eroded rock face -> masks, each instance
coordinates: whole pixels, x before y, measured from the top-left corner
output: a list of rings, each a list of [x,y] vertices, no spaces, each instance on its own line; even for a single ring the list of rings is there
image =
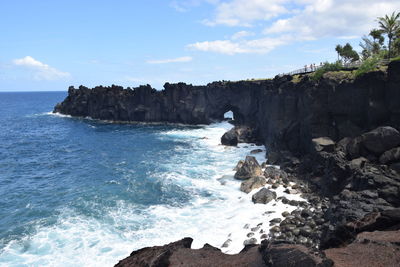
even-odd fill
[[[245,180],[254,177],[258,176],[262,176],[262,171],[261,167],[254,156],[247,156],[243,164],[237,171],[234,176],[234,178],[241,180]]]

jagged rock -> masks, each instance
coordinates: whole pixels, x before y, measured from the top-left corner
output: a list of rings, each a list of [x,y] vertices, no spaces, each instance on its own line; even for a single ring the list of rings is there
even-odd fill
[[[132,252],[130,256],[118,263],[115,267],[159,267],[174,266],[197,267],[202,266],[217,267],[245,266],[260,267],[264,267],[263,255],[265,249],[255,245],[247,245],[239,254],[231,255],[222,253],[219,249],[206,244],[200,249],[191,249],[190,246],[192,239],[184,239],[184,240],[176,242],[163,246],[144,248],[140,250]]]
[[[385,164],[396,162],[400,162],[400,147],[396,147],[398,148],[394,148],[387,151],[382,154],[379,159],[380,163]]]
[[[319,152],[322,151],[329,152],[333,152],[335,147],[335,143],[331,138],[327,137],[318,137],[320,138],[316,138],[312,139],[315,151]]]
[[[261,176],[262,174],[262,170],[260,166],[255,157],[251,156],[247,156],[244,163],[243,164],[234,175],[234,178],[242,180],[249,179],[256,176]]]
[[[255,176],[241,183],[240,190],[246,193],[248,193],[255,189],[262,187],[265,185],[266,185],[267,181],[266,181],[265,177],[261,176]]]
[[[268,189],[264,188],[263,188],[260,190],[252,196],[252,200],[255,204],[258,203],[264,204],[268,203],[273,200],[276,199],[276,193]]]
[[[193,241],[193,238],[185,238],[181,240],[176,242],[175,242],[162,246],[148,247],[132,252],[129,257],[125,258],[115,265],[117,267],[126,267],[135,266],[139,267],[152,266],[169,266],[170,262],[169,259],[172,254],[179,249],[190,248]]]

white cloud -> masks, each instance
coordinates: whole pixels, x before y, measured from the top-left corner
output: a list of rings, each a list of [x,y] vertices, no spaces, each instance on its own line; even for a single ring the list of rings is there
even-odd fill
[[[231,36],[231,39],[234,40],[242,39],[242,38],[255,35],[253,32],[244,31],[241,31],[237,32]]]
[[[236,42],[228,40],[222,40],[199,42],[187,45],[189,49],[191,49],[208,52],[213,52],[230,55],[248,53],[253,53],[264,54],[269,52],[278,46],[282,45],[288,42],[289,38],[286,36],[282,36],[279,38],[263,38],[259,39],[249,40],[240,41]]]
[[[33,71],[33,75],[34,79],[39,80],[53,80],[66,78],[70,77],[70,73],[60,71],[48,65],[37,60],[30,56],[26,56],[26,57],[18,59],[13,60],[13,64],[17,66],[20,66],[25,67]]]
[[[231,36],[231,40],[221,40],[197,42],[186,46],[192,49],[221,53],[230,55],[244,53],[266,53],[279,46],[300,41],[310,41],[322,38],[354,39],[366,34],[372,29],[378,27],[376,18],[400,9],[400,0],[395,0],[308,0],[232,0],[220,2],[216,5],[215,16],[204,21],[206,25],[213,26],[221,25],[234,27],[243,26],[255,26],[263,28],[262,35],[252,40],[243,40],[252,34],[246,31],[240,31]]]
[[[223,2],[217,5],[216,9],[216,13],[213,19],[209,20],[209,19],[203,21],[205,25],[213,26],[217,25],[238,26],[252,26],[253,21],[262,20],[268,20],[278,16],[289,12],[287,8],[283,4],[290,1],[286,0],[271,0],[267,1],[263,0],[233,0],[228,2]]]
[[[184,56],[186,57],[181,57],[170,59],[154,60],[150,60],[146,61],[146,63],[151,64],[158,64],[175,63],[184,62],[188,62],[192,61],[192,57],[188,56]]]
[[[270,26],[265,29],[264,34],[279,34],[286,33],[304,39],[315,39],[324,37],[347,38],[347,39],[367,34],[369,30],[377,26],[376,18],[400,9],[400,1],[388,0],[381,1],[371,0],[355,0],[351,1],[345,0],[318,0],[314,1],[302,0],[292,1],[305,4],[300,12],[296,13],[289,17],[284,19],[280,19],[276,21]]]

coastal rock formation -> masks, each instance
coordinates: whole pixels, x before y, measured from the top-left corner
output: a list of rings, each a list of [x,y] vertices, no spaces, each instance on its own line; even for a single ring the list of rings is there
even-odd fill
[[[77,116],[116,121],[163,122],[194,124],[208,124],[215,121],[223,121],[224,113],[230,110],[234,113],[235,125],[244,125],[253,129],[257,139],[263,142],[269,149],[282,151],[286,150],[299,154],[309,151],[312,146],[310,141],[314,138],[327,137],[336,142],[345,137],[354,137],[380,126],[390,126],[396,129],[400,128],[400,92],[399,87],[400,61],[394,61],[389,64],[387,72],[379,71],[367,73],[359,78],[346,80],[330,78],[324,78],[316,82],[305,77],[298,82],[293,82],[291,76],[276,77],[272,80],[229,82],[215,82],[202,86],[193,86],[182,83],[174,84],[165,83],[163,91],[157,91],[148,85],[126,90],[119,86],[87,88],[81,85],[78,90],[70,86],[67,98],[55,107],[54,112]]]

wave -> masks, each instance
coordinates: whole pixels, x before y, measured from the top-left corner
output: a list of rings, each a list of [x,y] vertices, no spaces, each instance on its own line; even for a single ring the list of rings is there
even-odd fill
[[[269,220],[280,217],[283,211],[292,211],[295,207],[284,204],[280,201],[273,201],[265,205],[252,203],[251,197],[256,191],[246,194],[240,191],[240,181],[233,179],[233,168],[239,160],[250,154],[251,150],[262,149],[261,153],[253,154],[261,164],[265,159],[265,147],[239,143],[239,147],[227,147],[220,145],[220,137],[233,126],[225,122],[194,128],[175,128],[171,130],[157,132],[156,139],[178,141],[185,145],[175,147],[176,151],[166,158],[162,158],[154,164],[161,165],[161,169],[147,174],[147,179],[160,181],[162,191],[171,186],[183,189],[190,195],[189,201],[184,203],[172,203],[147,206],[133,203],[128,200],[118,200],[115,207],[103,209],[101,217],[92,217],[82,214],[71,208],[61,209],[56,223],[50,226],[37,225],[36,229],[30,234],[10,242],[0,251],[0,265],[13,266],[25,265],[34,266],[109,266],[128,256],[133,250],[148,246],[161,245],[186,237],[194,237],[193,248],[200,248],[206,243],[221,248],[224,253],[233,254],[241,250],[250,228],[260,227],[255,237],[260,243],[261,231],[269,232]],[[285,195],[288,199],[302,200],[299,196],[285,194],[282,186],[276,189],[278,197]],[[129,168],[135,167],[121,162],[116,165],[129,173]],[[111,187],[118,185],[119,181],[111,179],[105,185]],[[232,241],[228,247],[221,247],[228,239]],[[47,115],[65,116],[51,113]]]

